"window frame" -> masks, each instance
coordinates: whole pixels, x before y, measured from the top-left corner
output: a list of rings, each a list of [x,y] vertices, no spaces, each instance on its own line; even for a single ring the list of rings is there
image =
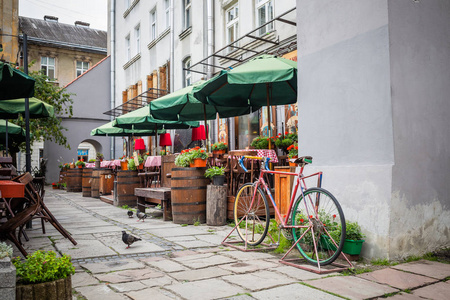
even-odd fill
[[[183,0],[183,5],[184,25],[184,29],[187,29],[191,27],[192,25],[191,19],[192,19],[191,13],[192,1],[190,0]]]
[[[41,56],[40,70],[43,70],[43,67],[46,67],[45,72],[44,74],[48,77],[49,77],[48,81],[55,81],[56,79],[56,59],[55,57],[45,56]],[[52,67],[53,73],[53,77],[49,76],[49,67]],[[49,64],[49,59],[53,59],[53,65]],[[47,62],[45,63],[43,63],[43,58],[45,58]]]
[[[192,84],[192,73],[189,69],[191,65],[191,57],[189,56],[183,60],[183,81],[184,87],[186,87]]]
[[[89,68],[89,62],[84,61],[76,60],[76,77],[80,76],[81,75],[86,72]],[[78,63],[80,62],[81,64],[81,68],[78,67]],[[84,66],[86,63],[87,65],[87,66],[85,69]],[[78,72],[81,71],[81,72],[79,75]]]
[[[141,47],[140,39],[141,37],[140,24],[139,24],[135,26],[134,31],[135,39],[136,51],[136,55],[140,53]]]
[[[128,34],[125,38],[125,47],[126,61],[130,61],[131,59],[131,41],[130,34]]]
[[[239,2],[237,2],[228,9],[225,12],[225,19],[226,37],[226,41],[228,45],[237,40],[238,39],[239,29]],[[233,10],[235,10],[235,18],[230,21],[229,18],[229,13]],[[233,29],[234,39],[232,42],[230,39],[230,29]],[[227,52],[231,52],[235,49],[233,47],[229,47]],[[237,42],[233,45],[238,46]]]
[[[150,12],[150,40],[152,41],[156,39],[158,35],[157,32],[157,11],[155,6]]]
[[[257,25],[256,27],[258,27],[265,23],[266,23],[274,19],[274,0],[257,0],[255,7],[256,11],[256,15]],[[275,24],[271,23],[259,29],[259,35],[261,36],[270,32],[274,30],[274,25]],[[264,8],[265,10],[265,19],[262,23],[261,21],[260,16],[260,9],[261,9]],[[272,8],[271,12],[271,16],[269,16],[270,7]]]
[[[165,10],[165,21],[166,29],[170,27],[170,0],[164,0]]]

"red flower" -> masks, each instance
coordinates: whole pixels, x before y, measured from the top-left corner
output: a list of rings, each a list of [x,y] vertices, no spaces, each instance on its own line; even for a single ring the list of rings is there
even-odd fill
[[[269,138],[265,139],[268,141],[271,139]]]
[[[288,135],[289,134],[287,130],[285,133],[285,135]]]
[[[281,133],[279,133],[278,136],[281,136]]]
[[[201,153],[205,152],[203,151],[205,150],[200,150]]]
[[[304,219],[300,219],[300,222],[303,223],[304,221]]]
[[[310,219],[314,218],[312,217],[314,216],[310,215]]]
[[[295,146],[295,149],[298,150],[298,146]]]
[[[336,215],[334,213],[333,218],[336,218]]]

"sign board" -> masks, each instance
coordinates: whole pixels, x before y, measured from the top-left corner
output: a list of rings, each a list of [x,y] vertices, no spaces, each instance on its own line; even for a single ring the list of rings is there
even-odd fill
[[[78,149],[77,151],[77,155],[80,156],[86,156],[88,155],[88,151],[90,150],[87,149]]]

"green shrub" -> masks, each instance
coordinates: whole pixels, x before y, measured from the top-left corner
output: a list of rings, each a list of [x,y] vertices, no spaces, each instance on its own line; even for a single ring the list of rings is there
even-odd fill
[[[131,159],[128,159],[128,170],[136,170],[137,168],[135,164],[135,162],[133,158],[129,158]]]
[[[1,242],[0,243],[0,259],[7,257],[12,257],[13,250],[12,246],[5,244],[7,243]]]
[[[65,278],[75,273],[75,269],[71,262],[71,257],[65,254],[61,257],[57,257],[55,251],[43,251],[39,250],[28,256],[23,262],[19,257],[12,259],[13,263],[16,268],[17,277],[19,282],[25,284],[49,282],[52,281]]]
[[[205,175],[203,175],[207,178],[211,178],[215,176],[220,176],[225,174],[225,167],[222,167],[214,166],[209,168],[205,171]]]

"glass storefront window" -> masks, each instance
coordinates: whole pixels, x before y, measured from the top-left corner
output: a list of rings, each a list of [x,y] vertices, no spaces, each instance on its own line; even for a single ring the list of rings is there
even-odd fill
[[[257,111],[251,114],[238,117],[238,138],[237,142],[236,149],[245,149],[246,147],[250,147],[251,142],[255,137],[259,136],[259,112]]]

